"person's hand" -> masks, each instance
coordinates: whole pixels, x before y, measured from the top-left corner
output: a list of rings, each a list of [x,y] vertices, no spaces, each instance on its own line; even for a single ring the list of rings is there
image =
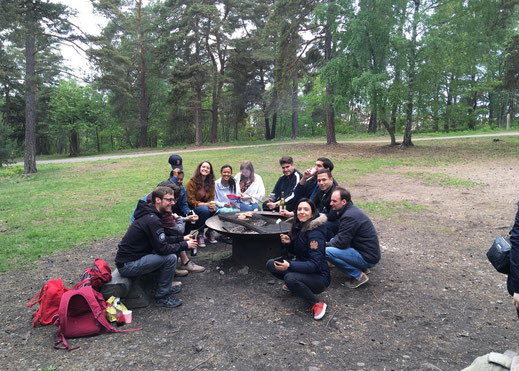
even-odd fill
[[[209,202],[208,207],[211,212],[214,212],[216,209],[216,205],[214,201],[210,201],[212,202]]]
[[[519,293],[514,293],[513,298],[513,302],[517,309],[518,308],[519,310]]]
[[[184,236],[184,240],[187,241],[194,240],[194,236],[190,234]]]
[[[310,169],[306,169],[303,174],[302,179],[306,180],[305,181],[312,176],[312,168],[308,168]]]
[[[289,268],[290,264],[285,260],[284,259],[282,263],[275,261],[274,262],[274,267],[279,271],[285,271]]]
[[[282,243],[284,244],[288,244],[292,241],[291,240],[290,236],[289,236],[285,234],[280,234],[280,238]]]
[[[179,215],[175,213],[172,213],[172,215],[174,219],[178,219],[179,217]]]
[[[181,170],[179,169],[181,168],[175,168],[173,171],[173,176],[178,178],[178,175]]]
[[[187,240],[188,249],[194,249],[198,247],[198,244],[196,240],[191,240],[191,238],[188,242]]]
[[[191,214],[193,215],[189,215],[185,217],[185,220],[188,221],[197,221],[199,218],[197,214]]]
[[[275,202],[269,202],[266,204],[269,209],[272,210],[276,208],[277,207],[277,203]]]
[[[289,217],[293,217],[294,216],[294,212],[292,212],[285,210],[280,210],[279,213],[281,216],[289,218]]]
[[[248,200],[252,198],[250,195],[243,193],[241,193],[240,196],[241,199],[244,200]]]

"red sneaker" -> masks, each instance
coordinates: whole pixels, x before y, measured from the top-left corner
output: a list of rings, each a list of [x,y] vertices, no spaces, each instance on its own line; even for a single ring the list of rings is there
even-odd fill
[[[310,310],[313,312],[314,318],[315,320],[319,320],[323,318],[325,314],[327,306],[325,303],[321,302],[317,302],[314,306],[312,306]]]

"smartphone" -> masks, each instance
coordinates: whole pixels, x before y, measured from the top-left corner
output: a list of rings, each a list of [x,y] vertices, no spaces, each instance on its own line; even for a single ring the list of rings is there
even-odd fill
[[[282,257],[278,257],[273,260],[280,263],[283,263],[285,259]]]

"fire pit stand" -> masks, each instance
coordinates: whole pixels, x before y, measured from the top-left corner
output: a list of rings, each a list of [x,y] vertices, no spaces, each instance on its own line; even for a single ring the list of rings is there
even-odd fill
[[[291,224],[286,222],[284,217],[280,216],[279,213],[267,212],[252,212],[252,216],[244,219],[237,218],[245,213],[226,213],[218,214],[210,218],[206,222],[206,226],[222,234],[232,237],[232,254],[233,260],[240,264],[246,265],[255,269],[265,269],[265,265],[268,259],[274,258],[280,256],[282,252],[282,246],[279,235],[282,233],[288,233],[291,228]]]

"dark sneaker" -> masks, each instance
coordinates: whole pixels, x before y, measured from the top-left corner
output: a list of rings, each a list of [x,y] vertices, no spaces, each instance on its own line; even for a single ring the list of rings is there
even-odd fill
[[[182,300],[169,295],[166,296],[161,298],[156,298],[155,301],[155,306],[158,307],[163,307],[174,308],[179,306],[182,304]]]
[[[169,292],[170,295],[172,295],[180,293],[182,289],[181,286],[171,286]]]
[[[285,291],[290,292],[290,290],[285,283],[282,287],[282,290]]]
[[[352,279],[348,284],[348,286],[353,289],[355,289],[368,282],[369,280],[369,278],[367,274],[363,272],[362,271],[361,275],[358,280]]]
[[[315,320],[319,320],[324,317],[326,310],[327,306],[326,304],[322,302],[319,302],[312,306],[310,310],[313,312],[314,318]]]

